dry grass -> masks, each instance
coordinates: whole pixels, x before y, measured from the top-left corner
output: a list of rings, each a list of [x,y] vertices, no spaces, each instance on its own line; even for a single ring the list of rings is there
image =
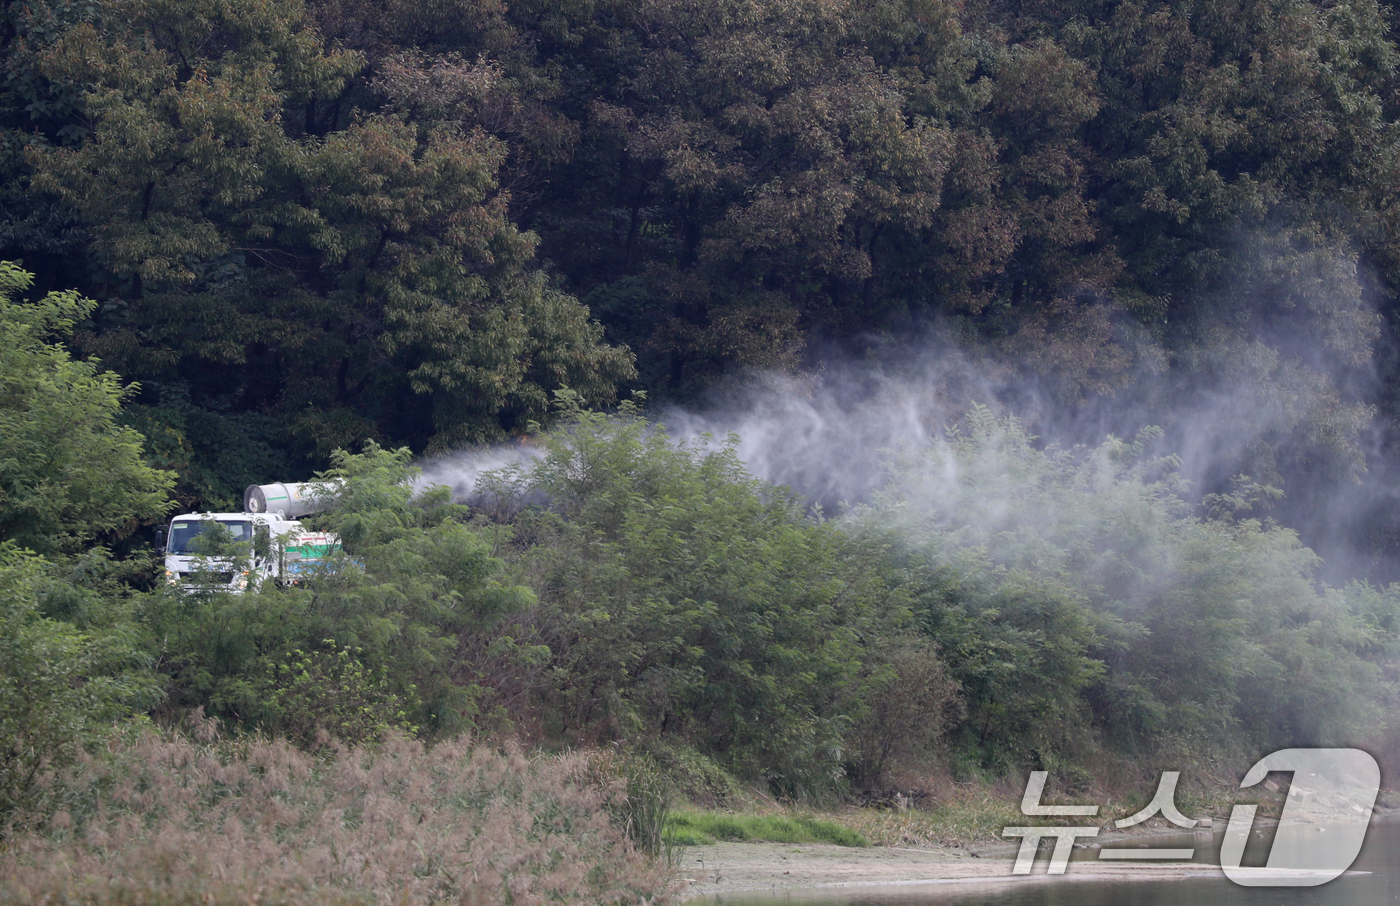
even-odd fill
[[[945,777],[934,777],[921,786],[935,792],[916,808],[855,809],[831,817],[865,836],[872,844],[889,846],[942,847],[977,850],[992,846],[1007,846],[1013,842],[1001,836],[1003,828],[1028,823],[1019,810],[1023,789],[1016,785],[1018,778],[994,782],[955,783]],[[1120,771],[1114,778],[1116,785],[1106,785],[1071,793],[1059,792],[1043,800],[1047,803],[1099,805],[1098,822],[1105,830],[1114,829],[1112,821],[1133,814],[1149,802],[1156,789],[1157,777]],[[1239,791],[1210,776],[1211,785],[1178,788],[1174,803],[1189,816],[1227,816]],[[1163,819],[1156,818],[1136,826],[1130,833],[1155,833],[1174,829]],[[1263,795],[1260,815],[1276,814],[1283,797]]]
[[[978,788],[925,808],[899,810],[866,808],[840,814],[835,819],[858,832],[874,845],[895,846],[973,848],[1006,841],[1000,836],[1003,828],[1025,822],[1018,810],[1019,799],[1012,800],[995,790]]]
[[[457,740],[430,748],[398,739],[377,747],[340,750],[332,757],[312,757],[280,741],[195,742],[186,737],[146,732],[52,779],[49,812],[39,824],[10,838],[0,857],[0,903],[105,904],[414,904],[659,903],[667,901],[670,873],[665,863],[645,857],[608,818],[607,800],[619,792],[590,781],[588,754],[528,758],[518,750],[495,751]]]

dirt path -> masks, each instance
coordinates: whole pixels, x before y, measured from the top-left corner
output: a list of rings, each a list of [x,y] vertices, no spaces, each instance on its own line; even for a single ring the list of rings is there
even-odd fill
[[[682,896],[688,898],[742,891],[757,892],[801,888],[927,882],[992,884],[997,886],[1047,882],[1062,876],[1047,876],[1044,853],[1029,876],[1011,876],[1013,848],[976,857],[964,851],[878,847],[854,848],[820,844],[722,843],[714,845],[686,848],[680,863],[680,875],[689,881]],[[1073,862],[1063,877],[1147,880],[1219,873],[1219,867],[1201,864]]]

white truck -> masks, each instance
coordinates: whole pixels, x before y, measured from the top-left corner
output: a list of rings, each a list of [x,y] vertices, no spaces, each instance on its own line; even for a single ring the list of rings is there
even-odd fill
[[[325,559],[340,549],[340,541],[334,534],[306,531],[296,518],[325,509],[334,504],[335,483],[315,482],[250,486],[244,494],[244,513],[187,513],[172,518],[165,546],[165,572],[168,583],[188,587],[201,585],[241,592],[270,580],[288,586],[323,566]],[[238,545],[236,555],[213,555],[199,539],[216,523],[227,532],[226,539]]]

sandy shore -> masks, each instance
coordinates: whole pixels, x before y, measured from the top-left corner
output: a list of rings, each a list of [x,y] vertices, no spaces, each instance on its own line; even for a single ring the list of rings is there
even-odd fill
[[[828,887],[924,883],[1003,885],[1039,884],[1068,878],[1153,880],[1218,874],[1220,869],[1212,865],[1082,861],[1071,862],[1066,875],[1050,876],[1046,873],[1047,856],[1043,853],[1028,877],[1011,875],[1014,847],[973,856],[965,851],[884,847],[854,848],[820,844],[722,843],[713,845],[686,848],[680,863],[680,875],[687,881],[682,897],[691,898],[746,891],[759,892]]]
[[[1117,880],[1148,881],[1222,877],[1219,865],[1200,862],[1131,861],[1127,860],[1102,861],[1081,850],[1062,875],[1048,875],[1049,844],[1043,844],[1029,875],[1012,876],[1012,868],[1019,843],[1010,841],[1003,845],[987,842],[974,850],[883,846],[847,847],[825,844],[727,843],[686,848],[678,865],[683,899],[710,898],[712,904],[726,903],[731,893],[815,890],[823,888],[906,884],[975,885],[988,889],[1071,880]],[[1186,846],[1194,841],[1157,820],[1156,824],[1142,825],[1130,831],[1107,830],[1088,846],[1121,848],[1154,846]],[[1400,808],[1389,805],[1377,808],[1376,820],[1394,821],[1400,816]],[[1214,845],[1218,845],[1222,829],[1217,815]],[[1278,823],[1270,818],[1259,818],[1257,828]]]

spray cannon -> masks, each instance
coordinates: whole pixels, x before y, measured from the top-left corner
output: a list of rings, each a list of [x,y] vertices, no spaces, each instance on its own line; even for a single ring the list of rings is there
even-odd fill
[[[339,490],[343,482],[338,480],[298,483],[280,483],[248,486],[244,496],[244,511],[250,513],[264,513],[279,514],[285,519],[296,519],[302,516],[326,510],[335,505]]]

